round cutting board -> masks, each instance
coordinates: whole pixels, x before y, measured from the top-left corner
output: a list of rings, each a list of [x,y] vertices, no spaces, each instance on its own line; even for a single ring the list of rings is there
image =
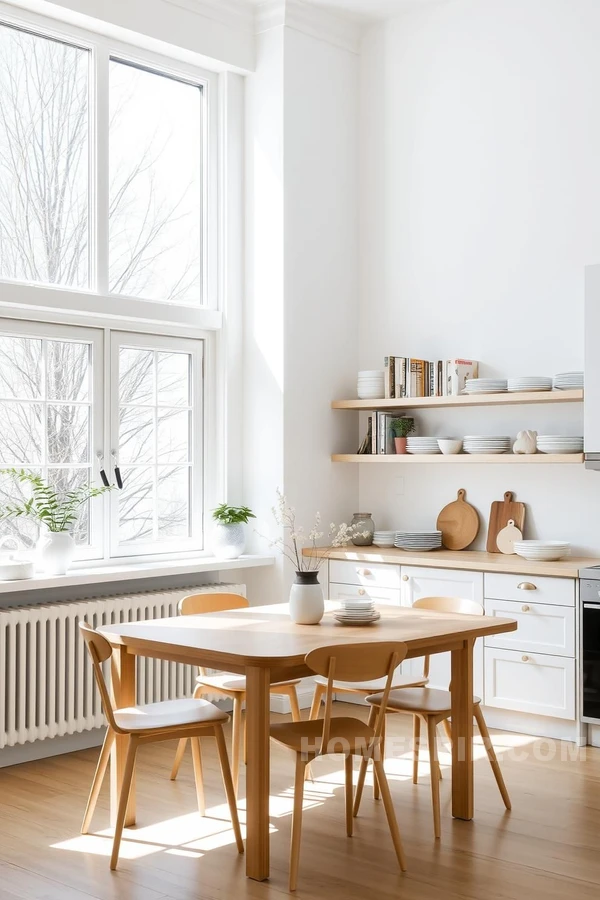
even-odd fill
[[[466,492],[463,488],[457,491],[457,499],[444,507],[439,514],[437,521],[437,529],[442,532],[442,543],[445,548],[452,550],[461,550],[469,546],[476,539],[479,529],[479,517],[475,508],[465,501]]]

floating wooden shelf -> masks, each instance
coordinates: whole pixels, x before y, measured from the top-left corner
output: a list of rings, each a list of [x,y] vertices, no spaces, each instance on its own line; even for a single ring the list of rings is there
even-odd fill
[[[333,462],[356,463],[366,463],[410,464],[414,465],[423,464],[449,464],[453,465],[464,464],[516,464],[582,464],[584,460],[583,454],[538,454],[524,455],[508,453],[504,454],[458,454],[454,455],[432,454],[374,454],[370,455],[348,454],[333,454],[331,458]]]
[[[481,395],[466,395],[443,397],[427,397],[419,398],[364,400],[360,399],[344,400],[334,400],[331,405],[333,409],[372,410],[400,410],[438,408],[493,406],[578,402],[583,401],[583,389],[576,389],[567,391],[525,392],[489,394]]]

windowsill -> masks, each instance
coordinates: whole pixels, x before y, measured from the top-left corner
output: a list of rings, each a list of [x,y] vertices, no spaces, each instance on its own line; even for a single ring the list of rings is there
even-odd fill
[[[67,575],[51,576],[40,573],[29,579],[6,581],[0,581],[0,594],[80,585],[103,584],[138,579],[221,571],[274,565],[273,556],[253,555],[244,555],[237,559],[226,560],[209,557],[191,560],[183,560],[169,562],[126,564],[78,569]]]

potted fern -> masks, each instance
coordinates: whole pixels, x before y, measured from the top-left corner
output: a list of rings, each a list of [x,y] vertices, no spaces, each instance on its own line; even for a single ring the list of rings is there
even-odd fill
[[[45,532],[38,544],[39,558],[43,571],[49,574],[58,575],[66,574],[75,553],[75,543],[71,532],[83,504],[107,491],[111,487],[95,487],[91,485],[83,485],[73,491],[57,492],[40,476],[27,471],[14,469],[3,469],[0,474],[7,474],[19,482],[28,486],[31,492],[29,498],[21,502],[9,503],[0,510],[0,520],[15,517],[26,516],[38,522]]]
[[[245,526],[251,518],[255,518],[254,514],[248,506],[233,507],[223,503],[211,512],[215,523],[212,538],[212,548],[216,558],[227,559],[236,559],[244,552],[246,539]]]

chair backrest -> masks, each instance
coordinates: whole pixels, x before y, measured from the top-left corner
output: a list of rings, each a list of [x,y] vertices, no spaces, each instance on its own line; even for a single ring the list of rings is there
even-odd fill
[[[452,597],[444,597],[432,596],[418,599],[413,604],[413,608],[430,610],[440,612],[455,614],[484,615],[484,608],[477,602],[466,598]],[[424,660],[423,673],[424,677],[428,677],[430,668],[430,656],[425,656]]]
[[[194,615],[217,612],[249,607],[249,601],[244,597],[238,594],[230,593],[202,593],[186,596],[179,601],[178,610],[180,615]],[[200,666],[198,670],[201,676],[207,674],[205,667]]]
[[[95,679],[100,693],[104,712],[112,729],[118,733],[124,733],[116,724],[113,713],[114,709],[109,691],[104,676],[101,664],[112,657],[112,646],[105,638],[84,622],[79,625],[80,631],[86,643],[92,662]],[[111,677],[115,677],[114,670]]]
[[[231,609],[249,607],[249,601],[244,597],[240,595],[231,593],[200,593],[183,597],[179,602],[178,609],[180,615],[192,615],[224,611]]]
[[[320,752],[324,752],[328,745],[330,736],[331,714],[335,680],[355,682],[375,680],[384,676],[387,678],[382,700],[374,727],[376,740],[381,737],[386,708],[395,670],[406,656],[407,646],[403,642],[380,641],[372,641],[356,644],[330,645],[317,648],[306,655],[305,663],[312,671],[328,679]]]

